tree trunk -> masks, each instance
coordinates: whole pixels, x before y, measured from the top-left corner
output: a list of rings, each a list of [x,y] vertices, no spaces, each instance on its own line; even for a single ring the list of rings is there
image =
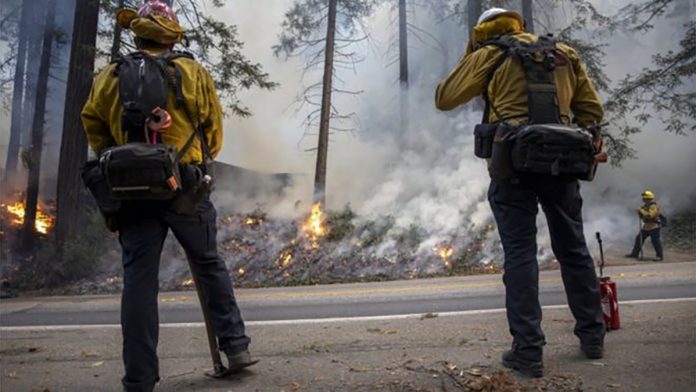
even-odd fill
[[[31,145],[31,136],[37,91],[37,83],[41,56],[43,31],[46,21],[46,16],[39,10],[44,9],[38,0],[28,0],[32,6],[29,19],[29,27],[25,71],[26,77],[22,108],[22,123],[20,146],[24,149],[29,149]]]
[[[399,19],[399,61],[400,100],[400,110],[401,128],[400,132],[404,132],[408,125],[408,92],[409,82],[408,65],[407,20],[406,0],[399,0],[399,7],[398,11]]]
[[[84,202],[80,175],[80,171],[87,158],[88,147],[80,116],[83,105],[89,95],[92,83],[95,58],[99,11],[99,4],[97,0],[76,1],[74,20],[81,22],[73,25],[70,63],[67,82],[67,92],[63,120],[57,190],[57,215],[55,231],[58,243],[63,242],[78,226],[78,217],[82,215]]]
[[[46,22],[44,28],[41,59],[37,81],[36,101],[35,105],[31,136],[31,147],[29,153],[29,171],[27,185],[22,243],[24,250],[30,250],[33,245],[35,233],[35,226],[38,201],[43,136],[44,120],[52,45],[55,34],[54,28],[55,6],[55,0],[49,0],[46,9]]]
[[[118,23],[114,23],[114,27],[112,45],[110,53],[111,55],[111,59],[113,60],[119,55],[121,44],[121,36],[122,28]],[[124,0],[118,0],[118,9],[124,8]],[[93,65],[92,68],[93,70]]]
[[[314,190],[314,201],[325,205],[326,174],[327,166],[327,156],[330,127],[332,86],[335,43],[337,0],[329,0],[328,18],[323,81],[319,136],[316,166]]]
[[[522,6],[523,18],[525,22],[526,31],[530,33],[534,33],[533,5],[533,0],[522,0]]]
[[[30,27],[29,18],[32,10],[30,0],[25,0],[22,5],[22,9],[19,30],[17,56],[13,87],[13,94],[11,114],[11,118],[10,137],[8,145],[3,183],[3,190],[8,191],[16,185],[13,180],[16,173],[22,129],[22,107],[25,85],[25,68],[28,36]]]

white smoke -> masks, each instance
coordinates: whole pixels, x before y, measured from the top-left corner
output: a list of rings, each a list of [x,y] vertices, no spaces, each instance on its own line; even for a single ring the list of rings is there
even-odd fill
[[[452,54],[465,47],[466,36],[461,27],[441,22],[421,8],[413,8],[412,23],[457,46],[444,53],[433,41],[422,42],[409,35],[409,61],[411,84],[408,96],[408,128],[400,129],[398,65],[387,65],[396,53],[385,54],[396,32],[393,6],[382,6],[365,23],[372,36],[371,43],[353,48],[365,55],[366,60],[356,66],[356,72],[339,71],[346,88],[365,91],[358,97],[335,96],[334,101],[341,111],[358,113],[360,127],[355,134],[337,134],[330,137],[327,197],[330,209],[348,204],[363,217],[394,216],[396,230],[415,225],[425,228],[429,234],[422,247],[427,248],[459,231],[491,223],[491,216],[485,196],[488,183],[485,163],[473,157],[472,130],[480,115],[465,108],[450,114],[438,113],[433,106],[434,87],[458,57]],[[243,97],[256,115],[246,120],[231,118],[226,121],[226,142],[222,160],[266,171],[300,173],[305,174],[291,191],[292,195],[268,208],[271,213],[286,216],[303,213],[309,203],[314,167],[314,155],[304,150],[315,147],[315,136],[302,139],[302,113],[293,111],[293,101],[302,85],[302,59],[292,58],[287,61],[274,57],[270,48],[276,42],[284,12],[290,7],[291,1],[267,1],[262,8],[254,0],[240,0],[232,3],[221,13],[227,21],[237,24],[249,57],[260,62],[281,87],[273,92],[250,92]],[[696,138],[663,133],[658,124],[653,123],[633,140],[639,159],[628,161],[620,168],[602,167],[595,182],[583,184],[585,228],[590,245],[595,231],[601,231],[609,242],[628,243],[637,227],[634,210],[640,202],[639,193],[646,187],[653,188],[666,212],[689,206],[696,191],[691,172],[696,162]],[[656,48],[675,48],[680,32],[671,20],[662,20],[648,34],[610,37],[605,70],[614,81],[647,65]],[[549,246],[547,229],[540,226],[540,253],[548,253]],[[311,72],[303,82],[313,80]],[[596,2],[600,8],[608,2]]]

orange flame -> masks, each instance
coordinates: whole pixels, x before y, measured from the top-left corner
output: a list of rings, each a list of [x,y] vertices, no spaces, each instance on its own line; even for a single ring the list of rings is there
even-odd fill
[[[433,248],[433,251],[442,259],[444,263],[447,268],[451,268],[452,264],[450,259],[454,253],[453,247],[447,244],[444,244]]]
[[[35,225],[36,231],[42,234],[47,234],[54,225],[55,218],[52,216],[45,213],[40,206],[37,206]],[[2,205],[13,217],[12,224],[19,226],[24,223],[25,211],[25,207],[23,202],[19,201],[12,204],[6,205]]]
[[[193,278],[189,278],[182,281],[181,284],[184,287],[190,287],[194,286],[194,282]]]
[[[318,249],[319,245],[318,243],[318,239],[325,236],[327,231],[325,225],[325,218],[324,213],[321,208],[321,203],[315,203],[312,207],[310,216],[304,224],[303,229],[309,236],[311,241],[312,249]]]
[[[244,223],[247,225],[251,226],[258,225],[262,223],[263,223],[263,219],[251,216],[247,216],[244,220]]]
[[[291,251],[289,250],[283,250],[279,255],[278,259],[278,263],[280,268],[283,269],[287,267],[291,264],[293,260],[293,256]]]

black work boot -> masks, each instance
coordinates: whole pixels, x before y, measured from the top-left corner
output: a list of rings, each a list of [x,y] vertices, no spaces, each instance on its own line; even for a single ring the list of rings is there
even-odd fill
[[[245,368],[253,365],[259,362],[259,360],[252,360],[249,350],[246,349],[240,352],[232,354],[227,353],[228,363],[228,371],[231,373],[237,372]]]
[[[585,345],[581,344],[581,350],[588,359],[599,359],[603,358],[603,344]]]
[[[538,378],[543,376],[543,360],[531,360],[522,358],[513,350],[506,350],[502,356],[502,363],[504,367],[516,370],[522,374],[528,377]]]

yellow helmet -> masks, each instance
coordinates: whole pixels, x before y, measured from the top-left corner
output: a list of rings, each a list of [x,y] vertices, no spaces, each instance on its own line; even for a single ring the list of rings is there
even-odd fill
[[[650,189],[646,189],[641,195],[643,199],[652,200],[655,198],[655,194]]]

